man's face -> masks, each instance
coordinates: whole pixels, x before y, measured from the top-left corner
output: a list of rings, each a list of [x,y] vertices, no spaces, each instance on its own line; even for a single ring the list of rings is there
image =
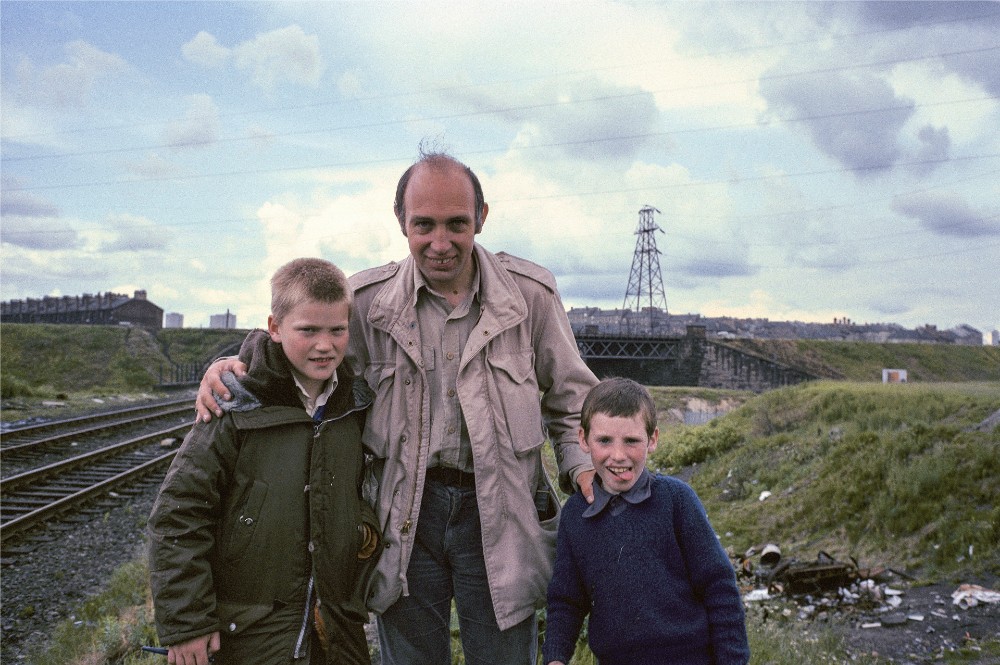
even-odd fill
[[[578,434],[580,447],[590,455],[594,467],[604,489],[613,494],[623,493],[632,488],[644,467],[648,454],[656,449],[659,429],[654,430],[652,436],[647,436],[644,419],[638,413],[630,417],[618,417],[596,412],[591,419],[589,433],[585,435],[581,427]]]
[[[470,285],[474,269],[472,258],[476,230],[474,189],[467,174],[458,167],[448,166],[440,168],[421,165],[415,169],[407,186],[404,197],[405,214],[404,227],[411,253],[420,271],[433,289],[444,295],[463,293]],[[484,207],[483,216],[484,221],[487,211]]]
[[[312,398],[317,397],[343,359],[349,339],[348,331],[350,308],[346,300],[330,303],[307,300],[292,308],[279,322],[271,315],[268,320],[268,328],[271,339],[280,344],[292,367],[292,371]]]

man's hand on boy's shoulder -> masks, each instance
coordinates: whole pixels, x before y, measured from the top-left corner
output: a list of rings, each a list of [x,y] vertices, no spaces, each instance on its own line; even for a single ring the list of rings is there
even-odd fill
[[[593,484],[596,471],[592,469],[590,470],[580,472],[577,477],[577,484],[588,504],[592,504],[594,501],[594,497]]]
[[[218,395],[225,401],[231,400],[232,396],[229,390],[222,381],[222,374],[228,371],[233,373],[238,378],[246,375],[247,367],[236,356],[219,358],[210,365],[200,383],[196,400],[196,422],[210,422],[214,413],[215,417],[221,417],[223,413],[221,408],[216,401],[214,395]]]

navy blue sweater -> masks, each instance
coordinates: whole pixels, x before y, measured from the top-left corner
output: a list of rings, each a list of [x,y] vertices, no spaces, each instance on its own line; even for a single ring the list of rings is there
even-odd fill
[[[593,517],[582,517],[588,505],[579,492],[567,501],[560,519],[554,575],[548,588],[546,634],[543,650],[544,664],[557,659],[569,664],[585,616],[589,613],[589,645],[601,665],[744,665],[750,660],[742,602],[731,563],[715,535],[703,507],[694,491],[679,479],[657,475],[651,478],[651,496],[639,504],[629,504],[620,512],[606,508]]]

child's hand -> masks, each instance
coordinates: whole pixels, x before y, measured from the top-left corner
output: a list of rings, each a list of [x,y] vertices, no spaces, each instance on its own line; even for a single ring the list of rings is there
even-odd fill
[[[219,631],[197,637],[187,641],[168,647],[168,665],[207,665],[212,662],[212,654],[220,650],[221,644]]]

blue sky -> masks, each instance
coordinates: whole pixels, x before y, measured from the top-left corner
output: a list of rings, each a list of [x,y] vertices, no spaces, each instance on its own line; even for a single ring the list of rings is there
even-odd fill
[[[1000,4],[964,2],[665,2],[406,2],[4,2],[0,4],[2,56],[2,190],[0,299],[143,290],[164,310],[183,313],[187,327],[207,326],[209,314],[234,311],[242,328],[266,324],[269,275],[296,256],[323,256],[351,272],[406,256],[406,243],[390,210],[395,183],[425,140],[447,149],[479,172],[491,210],[479,242],[536,261],[555,272],[566,306],[620,307],[625,299],[640,207],[654,205],[668,310],[678,313],[828,322],[836,318],[949,328],[965,322],[986,332],[1000,325]]]

